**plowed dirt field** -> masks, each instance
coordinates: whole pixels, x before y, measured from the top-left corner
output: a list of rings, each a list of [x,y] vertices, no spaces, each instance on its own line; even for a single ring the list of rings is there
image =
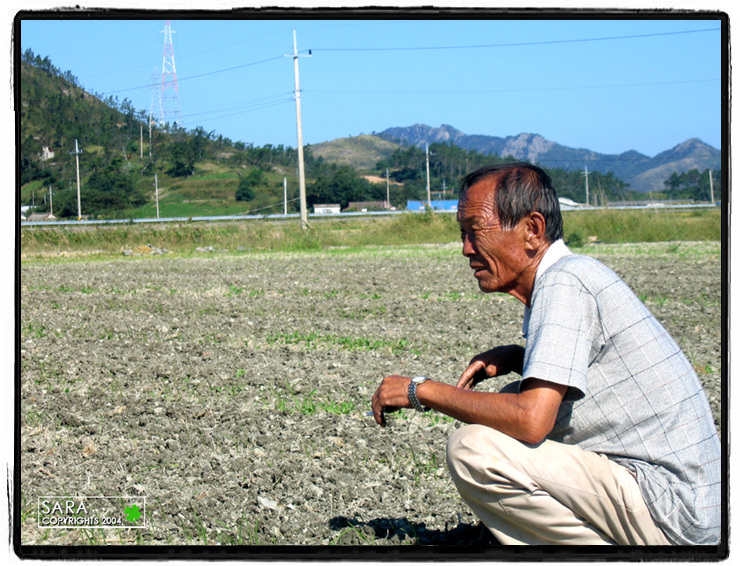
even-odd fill
[[[390,427],[381,430],[365,413],[378,382],[388,374],[417,375],[454,383],[472,356],[501,343],[521,343],[522,304],[509,296],[482,295],[457,244],[357,251],[343,250],[295,254],[194,253],[190,257],[130,256],[113,259],[23,261],[20,267],[20,425],[22,538],[23,545],[415,545],[496,544],[461,501],[447,473],[444,453],[447,437],[459,424],[440,414],[403,411],[392,416]],[[576,251],[595,256],[618,272],[678,341],[702,378],[719,427],[720,422],[722,303],[720,247],[718,243],[592,245]],[[138,496],[146,498],[146,529],[47,529],[39,525],[38,498],[46,496]],[[496,391],[512,377],[487,381],[480,387]]]

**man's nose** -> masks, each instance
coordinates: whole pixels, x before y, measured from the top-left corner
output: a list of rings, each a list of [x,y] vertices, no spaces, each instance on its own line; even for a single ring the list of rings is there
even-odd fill
[[[463,248],[462,249],[462,253],[465,257],[469,257],[475,254],[475,249],[473,244],[470,238],[466,233],[462,237]]]

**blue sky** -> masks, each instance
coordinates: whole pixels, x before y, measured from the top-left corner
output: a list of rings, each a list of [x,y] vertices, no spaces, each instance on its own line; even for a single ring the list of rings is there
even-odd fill
[[[350,10],[343,19],[217,19],[219,12],[201,14],[199,19],[179,19],[172,14],[171,24],[180,110],[185,128],[203,127],[206,131],[258,146],[267,144],[297,146],[293,62],[293,29],[301,56],[299,60],[303,135],[306,144],[419,123],[435,126],[449,124],[465,133],[501,136],[534,133],[561,144],[610,154],[633,150],[653,156],[690,138],[698,138],[716,148],[721,148],[722,102],[721,25],[719,19],[651,19],[640,13],[630,19],[495,19],[490,15],[480,19],[421,18],[419,13],[391,11],[384,20],[366,20]],[[70,71],[88,91],[130,100],[136,109],[149,112],[153,98],[152,82],[162,74],[165,21],[171,14],[152,11],[127,20],[97,19],[93,16],[21,21],[20,48],[50,59],[61,71]]]

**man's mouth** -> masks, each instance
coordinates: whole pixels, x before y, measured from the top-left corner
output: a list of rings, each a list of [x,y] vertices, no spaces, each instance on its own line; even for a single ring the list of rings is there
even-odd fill
[[[470,267],[475,273],[476,274],[484,270],[486,266],[479,264],[470,262]]]

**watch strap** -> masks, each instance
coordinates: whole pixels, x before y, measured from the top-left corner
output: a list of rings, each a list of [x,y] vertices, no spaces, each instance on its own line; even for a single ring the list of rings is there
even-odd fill
[[[424,383],[427,379],[425,378],[422,380],[418,380],[412,379],[409,384],[408,391],[408,395],[409,401],[414,409],[420,412],[424,412],[428,409],[421,405],[416,395],[416,388],[420,383]]]

